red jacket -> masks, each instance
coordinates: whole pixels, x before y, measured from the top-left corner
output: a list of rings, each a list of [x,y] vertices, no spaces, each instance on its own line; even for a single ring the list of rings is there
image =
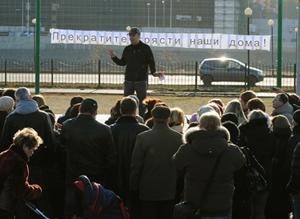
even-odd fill
[[[29,200],[35,199],[41,196],[42,190],[39,185],[29,185],[28,180],[29,171],[27,163],[28,159],[22,148],[19,148],[12,144],[8,150],[4,151],[0,154],[0,209],[9,211],[14,212],[16,207],[18,198],[20,199]]]

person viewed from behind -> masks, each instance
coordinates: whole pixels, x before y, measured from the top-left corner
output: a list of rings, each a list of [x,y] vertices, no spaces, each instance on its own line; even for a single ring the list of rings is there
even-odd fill
[[[25,200],[31,200],[39,198],[42,194],[42,190],[40,186],[35,184],[30,185],[28,181],[29,170],[27,165],[28,159],[32,156],[34,152],[39,146],[42,142],[42,140],[34,129],[30,128],[25,128],[16,132],[13,138],[13,144],[6,150],[0,154],[0,218],[7,219],[14,219],[16,215],[16,210],[18,199]]]
[[[49,116],[46,112],[39,110],[37,103],[31,99],[31,95],[29,89],[22,87],[17,89],[15,95],[17,103],[15,110],[6,117],[2,133],[0,147],[1,151],[8,149],[11,144],[12,145],[14,133],[26,127],[33,128],[39,135],[43,139],[43,143],[38,148],[28,163],[30,172],[29,179],[29,183],[35,183],[41,186],[43,190],[42,196],[36,200],[36,204],[39,209],[45,213],[48,217],[52,217],[52,206],[49,199],[49,184],[51,180],[49,176],[49,171],[52,166],[55,151],[54,142],[53,126]],[[17,213],[18,217],[26,218],[28,214],[29,210],[23,202],[19,202],[18,210]]]
[[[47,105],[45,98],[41,95],[35,95],[31,97],[33,98],[32,99],[37,102],[39,108],[44,105]]]
[[[284,164],[282,170],[285,175],[285,176],[289,177],[291,173],[291,165],[295,148],[296,148],[296,146],[300,141],[300,110],[296,110],[293,114],[292,125],[292,134],[288,141],[285,163]]]
[[[238,119],[235,113],[231,112],[227,112],[229,113],[224,113],[221,118],[221,123],[227,122],[228,121],[232,122],[238,126]]]
[[[287,191],[290,195],[292,203],[293,213],[293,219],[300,219],[300,144],[299,142],[295,148],[294,154],[292,159],[291,168],[291,176],[287,186]]]
[[[227,104],[227,105],[225,109],[225,112],[224,113],[232,112],[235,113],[238,118],[238,123],[239,125],[244,122],[248,120],[247,119],[245,115],[242,107],[240,102],[236,99],[235,99],[231,101]]]
[[[208,101],[208,104],[213,103],[215,103],[218,107],[220,111],[221,114],[220,115],[222,116],[224,112],[224,104],[221,99],[212,99]]]
[[[154,125],[152,129],[139,134],[137,137],[135,147],[132,155],[132,159],[130,181],[130,186],[132,193],[136,193],[142,201],[142,210],[144,219],[153,219],[157,218],[166,219],[172,219],[175,195],[176,191],[176,179],[177,181],[176,171],[171,159],[173,154],[177,151],[182,142],[182,135],[169,127],[168,122],[170,115],[170,109],[164,106],[156,106],[152,111]]]
[[[257,97],[255,93],[256,92],[251,91],[253,90],[249,90],[244,92],[240,95],[240,101],[243,111],[245,115],[246,116],[247,116],[249,112],[248,113],[248,108],[247,104],[252,98],[256,98]]]
[[[137,103],[133,98],[129,97],[125,97],[121,99],[120,107],[120,111],[122,116],[118,118],[116,122],[110,126],[114,140],[115,145],[117,154],[117,161],[111,174],[110,175],[111,180],[110,185],[111,189],[120,196],[123,200],[125,204],[129,209],[131,218],[138,218],[140,208],[138,204],[140,203],[138,199],[137,200],[133,199],[130,193],[130,173],[131,159],[132,155],[135,145],[137,135],[149,129],[146,125],[138,123],[136,119],[137,107]]]
[[[114,105],[111,109],[110,112],[110,116],[105,122],[106,125],[110,125],[114,124],[119,117],[121,117],[120,109],[120,105],[121,99],[117,99]]]
[[[135,90],[140,103],[139,108],[139,114],[144,118],[145,111],[145,107],[142,103],[146,97],[147,93],[148,67],[150,67],[151,74],[155,77],[160,77],[164,75],[164,74],[156,71],[154,58],[151,49],[148,45],[144,43],[140,40],[141,32],[139,28],[133,27],[129,32],[129,37],[131,44],[124,49],[121,59],[118,58],[112,49],[110,49],[108,54],[117,65],[124,66],[126,65],[125,75],[124,90],[124,96],[133,95]]]
[[[3,128],[6,117],[12,112],[13,112],[15,102],[14,101],[11,97],[7,96],[4,96],[0,98],[0,135],[1,135]]]
[[[241,147],[247,147],[251,150],[258,161],[261,164],[265,171],[264,177],[267,182],[267,187],[265,190],[251,194],[250,200],[252,207],[252,219],[265,219],[265,208],[268,197],[272,188],[272,161],[274,154],[275,147],[274,136],[270,130],[267,123],[267,118],[265,114],[260,110],[252,110],[248,116],[248,121],[240,126],[240,140],[238,145]]]
[[[170,109],[171,112],[169,124],[170,128],[182,134],[185,122],[185,115],[183,111],[183,110],[178,107],[175,107]]]
[[[266,109],[264,102],[259,98],[253,98],[249,100],[247,104],[248,109],[248,113],[249,113],[253,110],[261,110],[266,115],[268,122],[269,128],[271,125],[271,119],[267,113],[265,113]]]
[[[73,106],[78,103],[81,103],[83,100],[84,99],[80,96],[75,96],[71,98],[70,105],[64,115],[60,117],[57,119],[57,123],[61,124],[65,121],[70,118],[70,111]]]
[[[15,107],[17,103],[16,100],[15,95],[16,89],[10,88],[7,89],[2,92],[2,98],[4,96],[8,96],[12,98],[13,98],[14,102],[15,102],[14,107]]]
[[[184,135],[184,143],[174,155],[173,160],[176,168],[179,173],[183,173],[185,177],[184,194],[184,199],[197,209],[200,203],[201,198],[207,185],[207,182],[218,156],[222,155],[219,165],[214,178],[201,208],[201,218],[210,219],[231,219],[232,205],[232,200],[234,189],[233,173],[242,167],[245,163],[245,158],[239,148],[235,145],[229,143],[230,135],[226,128],[221,126],[220,119],[216,112],[206,112],[200,118],[200,127],[189,128]]]
[[[279,115],[272,118],[271,122],[273,127],[273,131],[275,139],[275,150],[274,157],[272,163],[272,167],[273,187],[269,196],[266,207],[265,212],[266,219],[272,219],[276,218],[285,219],[289,219],[289,215],[291,211],[291,205],[289,196],[286,190],[286,186],[289,180],[290,176],[284,173],[283,168],[286,158],[286,153],[289,139],[292,133],[291,126],[289,122],[286,117],[282,115]]]
[[[66,176],[65,183],[66,187],[65,202],[65,219],[70,218],[76,214],[78,209],[74,201],[75,193],[73,186],[73,182],[77,180],[79,176],[83,174],[87,176],[91,181],[100,183],[105,186],[107,176],[116,159],[116,154],[112,135],[109,127],[97,121],[95,118],[97,114],[98,106],[97,102],[91,98],[87,98],[83,100],[79,109],[79,114],[76,118],[68,120],[63,123],[60,136],[61,144],[66,147],[67,151],[66,170]]]
[[[271,115],[274,116],[278,115],[282,115],[286,116],[290,123],[292,122],[293,114],[293,107],[289,104],[288,100],[288,96],[285,94],[281,93],[276,95],[272,102],[272,105],[274,109]]]

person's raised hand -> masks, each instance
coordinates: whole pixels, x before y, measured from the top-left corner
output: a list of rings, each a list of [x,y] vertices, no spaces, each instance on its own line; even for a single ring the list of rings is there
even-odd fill
[[[112,58],[114,58],[116,56],[113,50],[111,49],[109,49],[108,55]]]

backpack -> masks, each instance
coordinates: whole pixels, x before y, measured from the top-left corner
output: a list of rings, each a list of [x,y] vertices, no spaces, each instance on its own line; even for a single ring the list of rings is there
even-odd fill
[[[83,217],[89,219],[106,219],[110,218],[121,219],[130,219],[129,215],[128,210],[124,205],[124,203],[120,197],[116,195],[113,191],[106,189],[100,184],[94,182],[90,182],[87,176],[81,175],[74,183],[75,190],[83,195],[82,203],[83,209]],[[78,219],[79,217],[73,217]]]

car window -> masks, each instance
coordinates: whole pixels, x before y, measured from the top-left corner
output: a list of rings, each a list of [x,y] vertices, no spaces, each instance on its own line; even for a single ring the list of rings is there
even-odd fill
[[[239,69],[241,68],[241,65],[237,63],[232,61],[228,61],[228,66],[226,67],[230,68],[234,68]]]
[[[223,69],[226,68],[227,62],[228,61],[215,61],[214,64],[215,64],[215,68],[219,69]]]
[[[211,62],[209,61],[204,61],[201,66],[201,68],[202,68],[206,69],[211,67]]]

